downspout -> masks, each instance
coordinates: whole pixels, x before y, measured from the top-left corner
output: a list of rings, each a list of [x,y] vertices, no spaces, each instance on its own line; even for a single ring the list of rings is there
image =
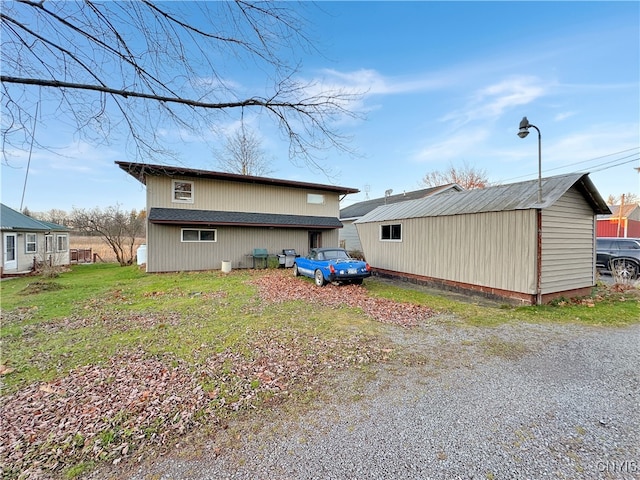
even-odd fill
[[[536,258],[536,305],[542,305],[542,294],[541,290],[542,278],[542,209],[538,208],[536,211],[537,235]]]

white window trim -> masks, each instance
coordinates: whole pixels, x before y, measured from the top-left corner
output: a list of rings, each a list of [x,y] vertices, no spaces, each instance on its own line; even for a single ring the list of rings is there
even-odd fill
[[[181,228],[181,234],[180,238],[182,243],[217,243],[217,229],[209,229],[187,228]],[[184,240],[184,230],[193,231],[198,231],[198,240]],[[204,231],[209,232],[214,232],[214,240],[200,240],[200,232]]]
[[[403,228],[402,223],[386,223],[380,225],[379,234],[379,241],[384,242],[402,242],[403,232]],[[392,227],[395,225],[399,225],[400,227],[400,238],[398,239],[393,239],[391,238],[387,239],[383,239],[382,236],[382,230],[383,226],[387,226]]]
[[[172,188],[171,193],[172,203],[187,203],[194,204],[194,182],[185,180],[178,180],[174,179],[172,182]],[[183,183],[191,185],[191,197],[188,199],[176,199],[176,183]]]
[[[55,247],[57,252],[64,252],[68,251],[68,236],[65,234],[59,234],[57,235],[56,236],[56,243]],[[64,247],[66,248],[61,249],[59,248],[60,242],[60,238],[64,238]]]
[[[35,233],[25,233],[25,253],[29,254],[33,253],[37,253],[37,234]],[[29,241],[29,236],[33,236],[33,241]],[[30,245],[33,245],[33,249],[31,251],[29,248]]]

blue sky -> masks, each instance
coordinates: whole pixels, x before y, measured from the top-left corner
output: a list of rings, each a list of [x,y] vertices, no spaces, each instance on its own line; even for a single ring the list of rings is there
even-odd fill
[[[333,175],[329,177],[288,160],[287,146],[266,116],[245,111],[245,121],[260,137],[275,178],[334,184],[361,189],[361,193],[349,196],[343,205],[383,196],[387,188],[396,193],[424,188],[420,180],[427,172],[466,165],[485,171],[491,182],[508,183],[536,178],[538,154],[536,132],[521,140],[516,134],[523,115],[542,132],[542,176],[587,171],[603,197],[640,190],[640,140],[640,4],[636,2],[319,2],[314,7],[303,7],[310,18],[307,33],[319,50],[301,55],[299,75],[302,79],[364,93],[355,107],[366,115],[364,119],[344,119],[337,127],[352,139],[349,145],[356,156],[335,150],[321,152],[321,164]],[[126,209],[145,207],[144,188],[114,165],[115,160],[137,161],[117,138],[109,145],[92,145],[77,138],[72,128],[61,121],[36,130],[37,141],[53,145],[60,155],[34,148],[24,203],[31,211],[102,207],[119,204]],[[13,151],[11,165],[2,164],[2,203],[19,208],[29,153]],[[184,136],[174,142],[181,166],[216,170],[211,150],[198,138]],[[245,63],[229,70],[227,80],[241,86],[248,94],[261,88],[261,73]],[[220,124],[219,143],[238,122],[231,114]]]

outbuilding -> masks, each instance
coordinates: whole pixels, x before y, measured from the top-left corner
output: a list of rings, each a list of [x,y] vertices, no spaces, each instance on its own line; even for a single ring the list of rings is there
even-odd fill
[[[542,304],[560,296],[571,297],[589,294],[596,281],[595,257],[596,215],[611,212],[586,173],[574,173],[545,178],[541,181],[542,203],[538,202],[538,180],[528,181],[454,193],[378,207],[355,222],[367,261],[377,275],[398,277],[411,281],[451,289],[476,292],[488,296],[528,304]]]

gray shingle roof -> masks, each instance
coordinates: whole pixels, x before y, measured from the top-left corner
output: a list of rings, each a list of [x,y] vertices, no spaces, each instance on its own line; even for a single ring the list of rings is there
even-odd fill
[[[295,215],[222,211],[162,208],[155,207],[150,210],[148,218],[151,223],[162,224],[187,225],[205,225],[220,226],[224,225],[243,226],[261,226],[295,228],[309,228],[326,229],[341,228],[342,224],[336,217],[326,217]]]
[[[45,231],[69,231],[67,227],[50,222],[40,221],[32,218],[12,209],[4,204],[0,204],[0,218],[1,230],[5,231],[9,230],[20,231]]]
[[[361,217],[380,206],[424,198],[437,193],[463,191],[463,188],[456,184],[445,185],[413,191],[364,201],[352,204],[340,210],[340,219],[349,219]]]
[[[543,209],[551,206],[572,187],[576,186],[597,214],[608,213],[609,209],[586,173],[574,173],[565,175],[550,177],[542,179],[542,204],[537,204],[538,181],[535,180],[460,192],[452,195],[437,195],[417,200],[403,202],[379,207],[355,222],[360,223],[395,220],[411,218],[518,210],[539,208]]]

